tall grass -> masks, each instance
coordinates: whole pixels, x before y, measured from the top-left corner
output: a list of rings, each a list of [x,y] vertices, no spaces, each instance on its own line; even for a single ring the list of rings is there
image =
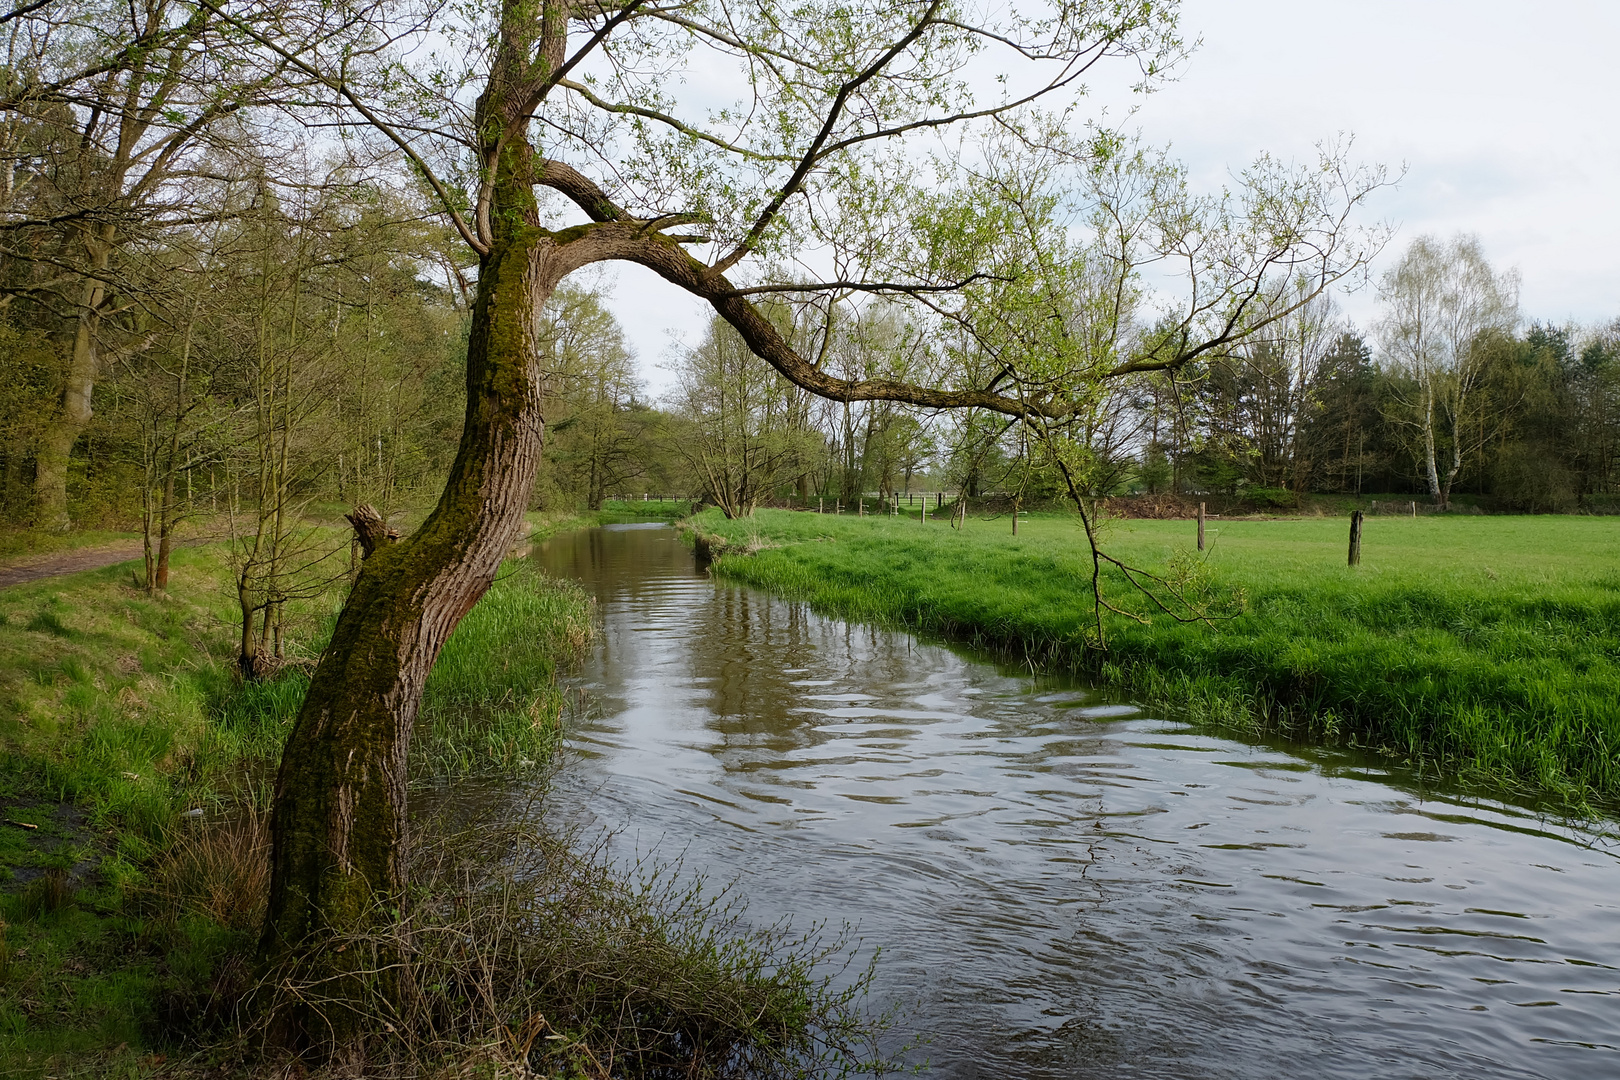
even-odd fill
[[[5,818],[36,828],[0,827],[0,921],[11,975],[0,981],[0,1075],[101,1075],[122,1069],[109,1047],[148,1045],[195,1010],[207,1014],[216,981],[238,979],[258,926],[262,835],[248,828],[268,806],[275,765],[307,687],[308,662],[319,651],[341,592],[300,614],[297,660],[274,679],[245,684],[236,676],[227,577],[217,548],[177,550],[169,597],[152,598],[131,586],[128,567],[115,567],[0,590],[0,806]],[[452,638],[430,682],[413,756],[418,775],[443,777],[543,760],[556,741],[561,700],[552,678],[590,635],[590,607],[582,591],[521,568],[504,575]]]
[[[962,530],[916,520],[761,512],[753,522],[727,522],[715,514],[701,515],[694,527],[721,542],[717,572],[851,617],[911,627],[999,649],[1034,665],[1075,669],[1157,701],[1212,711],[1222,720],[1359,745],[1464,779],[1520,789],[1576,806],[1620,806],[1620,525],[1609,518],[1438,518],[1369,520],[1361,567],[1345,566],[1347,523],[1328,519],[1212,522],[1211,548],[1203,560],[1215,584],[1243,597],[1236,617],[1211,623],[1179,623],[1156,612],[1116,574],[1104,575],[1109,597],[1147,621],[1110,616],[1106,653],[1086,649],[1091,563],[1078,523],[1064,515],[1031,518],[1013,538],[1008,518],[970,519]],[[1190,522],[1113,522],[1104,544],[1136,564],[1163,569],[1194,546]]]
[[[598,846],[554,830],[536,804],[428,830],[409,867],[412,895],[402,919],[377,919],[336,946],[348,959],[343,1007],[359,1014],[372,1038],[367,1076],[479,1075],[770,1080],[885,1071],[874,1041],[886,1023],[861,1007],[872,969],[848,971],[855,952],[844,934],[750,926],[738,897],[684,874],[678,864],[616,863]],[[257,992],[307,1002],[320,1015],[333,997],[329,956],[309,956],[263,975]]]
[[[481,600],[460,623],[442,651],[426,685],[413,752],[413,774],[441,778],[491,768],[511,770],[544,762],[558,743],[564,698],[555,681],[558,667],[577,658],[592,638],[593,614],[590,598],[574,583],[550,579],[526,563],[511,563]]]

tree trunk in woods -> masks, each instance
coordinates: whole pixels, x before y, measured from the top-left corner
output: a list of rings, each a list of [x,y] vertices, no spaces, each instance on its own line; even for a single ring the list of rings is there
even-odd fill
[[[175,407],[164,469],[164,485],[159,524],[159,542],[151,588],[158,592],[166,592],[169,576],[174,530],[177,524],[178,510],[176,499],[176,474],[180,466],[182,430],[188,410],[187,396],[192,337],[195,326],[197,305],[194,300],[190,318],[187,322],[177,380]],[[188,477],[188,502],[190,495],[190,482]]]
[[[155,592],[166,592],[169,579],[176,509],[175,500],[175,481],[172,462],[165,480],[159,525],[159,544],[156,556],[152,587]]]
[[[71,451],[93,416],[92,397],[99,370],[99,357],[96,333],[105,287],[99,279],[87,278],[82,291],[70,359],[58,411],[42,434],[37,448],[34,490],[35,524],[45,529],[66,530],[70,525],[67,508],[67,482]],[[92,271],[105,271],[107,262],[106,252],[98,252],[92,264]]]

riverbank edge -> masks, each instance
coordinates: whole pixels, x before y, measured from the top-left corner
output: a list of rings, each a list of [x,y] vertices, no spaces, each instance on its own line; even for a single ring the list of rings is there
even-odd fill
[[[1053,636],[1025,611],[1023,620],[1000,618],[996,625],[958,617],[927,597],[904,592],[875,574],[856,603],[847,588],[825,579],[786,581],[755,558],[778,547],[779,539],[757,520],[726,521],[713,511],[679,521],[681,534],[717,577],[807,603],[822,613],[920,634],[978,650],[1036,674],[1066,673],[1093,681],[1102,690],[1130,697],[1137,704],[1174,711],[1183,719],[1214,732],[1246,739],[1268,738],[1371,753],[1474,796],[1507,798],[1568,820],[1589,821],[1615,817],[1620,806],[1620,792],[1569,781],[1567,773],[1542,767],[1539,775],[1482,769],[1463,753],[1446,753],[1438,742],[1458,736],[1451,724],[1467,729],[1469,717],[1439,717],[1432,742],[1407,734],[1405,745],[1397,745],[1351,694],[1338,694],[1326,679],[1273,681],[1264,674],[1270,658],[1250,653],[1236,656],[1227,671],[1191,671],[1166,663],[1141,645],[1154,643],[1151,631],[1139,634],[1134,646],[1111,638],[1109,651],[1103,654],[1077,638]],[[1398,673],[1387,672],[1390,685],[1400,686]]]
[[[794,1071],[807,1055],[838,1075],[879,1063],[878,1036],[893,1020],[862,1005],[876,959],[837,985],[822,969],[848,969],[857,947],[846,934],[742,923],[744,899],[657,861],[612,862],[601,840],[550,831],[530,810],[471,823],[458,811],[432,827],[409,930],[418,975],[420,1024],[402,1024],[397,1002],[379,999],[373,1012],[384,1059],[376,1076],[529,1074],[595,1075],[601,1061],[636,1058],[660,1075],[687,1072],[692,1054],[734,1054]],[[100,775],[157,789],[142,825],[104,792],[35,791],[59,763],[17,745],[0,709],[0,813],[23,837],[46,836],[77,872],[0,885],[0,1075],[55,1080],[116,1075],[138,1080],[196,1080],[225,1074],[268,1077],[306,1071],[299,1063],[266,1057],[252,1034],[236,1030],[238,1002],[253,991],[253,956],[268,878],[266,792],[220,791],[202,818],[189,808],[209,800],[200,786],[98,763]],[[419,762],[413,745],[412,778],[444,793],[446,781],[478,772],[544,785],[561,744],[564,693],[557,677],[595,633],[594,602],[579,584],[542,573],[523,547],[606,524],[673,520],[691,508],[610,505],[598,511],[531,514],[513,561],[456,630],[431,675],[415,741],[432,743]],[[0,617],[0,637],[37,637],[35,644],[76,646],[77,656],[29,656],[34,669],[61,668],[82,712],[146,708],[129,686],[180,688],[202,667],[236,690],[189,729],[148,716],[173,758],[196,760],[198,731],[249,723],[259,738],[214,750],[213,774],[238,773],[279,748],[299,704],[309,664],[294,665],[266,684],[233,683],[230,621],[186,595],[219,569],[219,551],[199,547],[178,554],[169,595],[147,598],[121,563],[0,592],[0,614],[45,610],[55,630]],[[458,996],[470,932],[490,956],[558,955],[538,981],[523,964],[506,967],[482,1013]],[[472,849],[509,854],[527,843],[540,854],[472,888],[456,868]],[[0,651],[0,703],[9,697],[5,661],[19,658],[16,648]],[[109,618],[125,637],[116,650],[94,620]],[[529,1016],[528,1042],[508,1027],[512,1015]],[[641,1024],[651,1016],[666,1037],[650,1040]],[[439,798],[423,812],[435,823],[448,808]],[[462,1016],[448,1041],[440,1021]]]
[[[211,898],[185,895],[153,900],[170,889],[174,858],[203,821],[239,822],[263,813],[285,730],[295,715],[329,617],[313,611],[308,656],[260,684],[237,680],[229,599],[218,586],[224,551],[218,543],[178,548],[169,592],[154,598],[135,588],[129,561],[22,583],[0,593],[0,682],[0,868],[9,872],[0,888],[0,1071],[8,1075],[147,1073],[163,1062],[152,1036],[166,1021],[154,1015],[210,993],[214,979],[257,938],[228,911],[209,912]],[[561,696],[548,660],[541,685],[523,686],[489,731],[473,731],[467,718],[488,706],[463,686],[469,673],[458,673],[440,693],[444,707],[422,711],[423,766],[436,778],[497,764],[533,766],[560,743]],[[540,616],[556,624],[556,634],[497,626],[466,646],[483,653],[495,638],[532,650],[537,642],[575,649],[592,621],[590,601],[576,587],[547,588]],[[527,515],[531,544],[615,519],[608,510]],[[239,863],[214,868],[224,875],[254,873]],[[522,677],[508,668],[500,693]],[[217,890],[219,880],[188,883]]]

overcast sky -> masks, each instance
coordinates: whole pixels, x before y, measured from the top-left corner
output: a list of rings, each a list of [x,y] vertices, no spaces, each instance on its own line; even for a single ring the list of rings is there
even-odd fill
[[[1620,0],[1199,0],[1183,0],[1183,28],[1188,39],[1203,39],[1176,81],[1141,102],[1131,125],[1152,143],[1168,143],[1201,186],[1215,188],[1261,151],[1300,161],[1313,159],[1315,144],[1343,133],[1355,136],[1354,158],[1407,169],[1403,181],[1372,204],[1372,216],[1389,220],[1398,230],[1380,265],[1386,265],[1418,234],[1477,233],[1493,263],[1522,272],[1522,310],[1530,320],[1596,322],[1620,314]],[[655,391],[668,381],[657,369],[672,338],[694,339],[704,323],[702,308],[642,270],[621,265],[614,277],[615,309]],[[1365,326],[1375,314],[1375,297],[1365,293],[1340,300],[1349,317]],[[1124,102],[1099,82],[1098,101]]]

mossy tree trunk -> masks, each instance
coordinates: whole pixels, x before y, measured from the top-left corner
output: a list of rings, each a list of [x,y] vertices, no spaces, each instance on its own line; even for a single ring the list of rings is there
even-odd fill
[[[480,129],[491,133],[494,178],[487,215],[490,242],[482,252],[468,348],[466,417],[458,453],[438,504],[417,532],[394,543],[385,538],[366,559],[311,683],[285,749],[277,780],[272,821],[272,882],[260,957],[269,964],[291,955],[327,964],[338,979],[366,977],[343,969],[344,959],[321,949],[326,937],[393,917],[405,900],[407,752],[425,682],[442,647],[459,621],[484,593],[520,531],[541,454],[547,386],[538,346],[540,310],[564,275],[601,255],[590,233],[578,229],[556,234],[541,227],[532,187],[535,164],[527,135],[523,87],[513,84],[534,55],[532,35],[507,38],[479,107]],[[361,1020],[328,1005],[319,1010],[293,1008],[276,1025],[286,1042],[323,1048],[358,1065],[365,1058]]]
[[[544,392],[534,345],[534,313],[556,281],[546,257],[554,248],[541,232],[522,225],[510,229],[483,261],[468,356],[466,423],[457,458],[438,506],[416,534],[379,548],[365,562],[305,698],[278,773],[273,820],[273,879],[263,949],[270,958],[325,933],[352,927],[400,902],[406,825],[406,756],[424,683],[443,644],[457,623],[485,591],[520,530],[541,450]]]

